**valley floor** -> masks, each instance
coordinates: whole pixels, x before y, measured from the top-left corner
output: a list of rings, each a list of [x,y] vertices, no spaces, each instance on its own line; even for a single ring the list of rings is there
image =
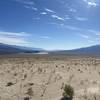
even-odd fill
[[[36,55],[30,56],[24,56],[20,57],[16,56],[1,56],[0,59],[0,100],[25,100],[25,98],[29,98],[29,100],[60,100],[62,96],[63,91],[62,86],[63,88],[64,84],[69,84],[73,87],[75,91],[74,100],[100,100],[100,58],[95,56],[96,57],[86,56],[63,56],[65,55],[59,56],[54,56],[42,55],[40,56]]]

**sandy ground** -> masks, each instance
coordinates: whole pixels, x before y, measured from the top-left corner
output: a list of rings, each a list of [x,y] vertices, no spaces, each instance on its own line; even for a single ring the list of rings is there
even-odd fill
[[[74,100],[100,100],[100,58],[98,57],[75,57],[71,56],[58,57],[46,56],[46,57],[41,55],[41,57],[36,56],[26,57],[5,57],[0,57],[0,100],[24,100],[29,97],[29,100],[60,100],[62,96],[63,89],[62,88],[64,84],[69,84],[73,87],[75,91]]]

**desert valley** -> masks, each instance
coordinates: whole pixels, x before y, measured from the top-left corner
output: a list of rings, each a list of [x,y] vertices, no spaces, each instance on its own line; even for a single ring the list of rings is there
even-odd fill
[[[100,0],[0,0],[0,100],[100,100]]]
[[[75,91],[73,100],[99,100],[100,96],[100,57],[98,56],[89,56],[69,55],[27,55],[23,54],[25,55],[4,55],[0,56],[0,100],[61,100],[63,91],[63,88],[64,84],[69,84],[74,88],[74,92]]]

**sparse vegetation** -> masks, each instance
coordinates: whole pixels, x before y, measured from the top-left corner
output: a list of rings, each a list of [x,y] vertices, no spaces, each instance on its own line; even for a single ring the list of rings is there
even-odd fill
[[[74,95],[74,90],[72,86],[66,84],[63,89],[64,90],[63,94],[63,98],[60,100],[72,100]]]
[[[11,82],[8,82],[6,86],[11,86],[15,84]]]
[[[26,95],[27,93],[30,97],[33,96],[34,92],[33,92],[32,88],[30,88],[28,89]]]
[[[25,97],[24,100],[30,100],[29,97]]]
[[[40,58],[39,56],[37,61],[37,57],[37,55],[35,59],[35,57],[27,58],[23,57],[15,58],[17,57],[9,58],[4,58],[0,59],[0,87],[1,99],[4,100],[5,100],[4,94],[5,96],[6,94],[7,100],[12,100],[10,99],[17,100],[59,100],[59,98],[61,98],[61,100],[73,100],[71,99],[78,100],[99,100],[100,98],[99,96],[100,92],[99,90],[100,86],[100,58],[98,58],[98,63],[97,61],[96,70],[94,65],[91,61],[92,58],[84,58],[84,59],[80,57],[77,59],[67,57],[69,56],[64,57],[64,59],[60,58],[56,60],[56,59],[52,57],[48,57],[48,55],[45,59],[42,55]],[[74,90],[72,86],[76,87],[75,88],[75,93],[74,95]],[[61,95],[63,92],[62,98],[60,97]],[[67,85],[64,84],[67,82]],[[97,59],[96,57],[94,60]],[[90,94],[91,92],[91,96]],[[95,97],[94,95],[95,93]]]

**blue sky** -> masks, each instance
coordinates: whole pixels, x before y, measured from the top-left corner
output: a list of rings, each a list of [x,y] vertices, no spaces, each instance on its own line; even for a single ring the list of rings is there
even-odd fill
[[[71,49],[89,46],[91,45],[95,45],[100,43],[100,0],[0,0],[0,43],[4,43],[13,45],[26,46],[33,47],[37,47],[50,50],[57,49]]]

